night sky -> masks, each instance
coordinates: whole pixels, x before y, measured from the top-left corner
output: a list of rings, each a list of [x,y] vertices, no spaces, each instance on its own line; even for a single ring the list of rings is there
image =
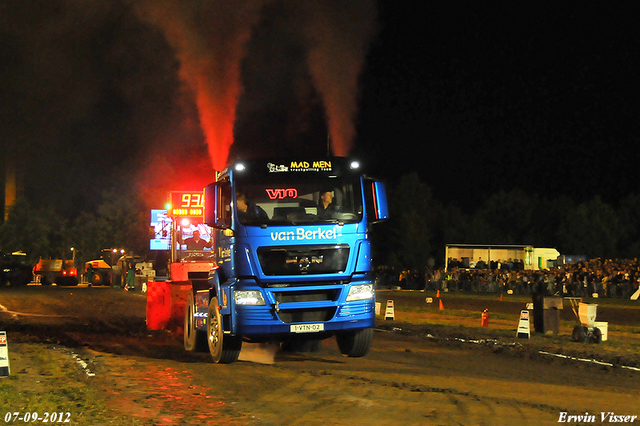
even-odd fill
[[[200,188],[213,179],[213,170],[227,153],[233,158],[261,155],[324,155],[329,137],[337,153],[349,152],[366,160],[373,174],[394,184],[403,173],[416,171],[439,200],[471,208],[493,192],[517,188],[553,197],[566,194],[581,202],[598,194],[611,204],[638,190],[637,166],[640,159],[637,63],[640,36],[633,4],[488,3],[426,2],[418,9],[409,2],[386,1],[318,2],[271,1],[223,2],[189,2],[189,8],[175,1],[77,0],[20,1],[0,0],[0,138],[3,165],[14,164],[28,198],[57,205],[65,214],[95,207],[103,190],[128,185],[138,188],[150,204],[160,204],[167,190]],[[212,154],[212,146],[219,144],[224,154]]]
[[[373,44],[365,74],[359,133],[359,146],[375,139],[376,156],[389,166],[383,168],[385,176],[402,164],[402,170],[417,170],[439,199],[448,202],[471,200],[477,203],[482,197],[502,189],[521,188],[529,192],[554,196],[565,194],[581,202],[598,194],[613,203],[631,192],[638,192],[637,167],[639,163],[638,118],[639,112],[638,55],[640,51],[637,15],[631,7],[612,8],[602,3],[586,3],[557,6],[557,2],[514,3],[466,4],[429,5],[417,15],[412,8],[382,3],[383,27],[378,40]]]

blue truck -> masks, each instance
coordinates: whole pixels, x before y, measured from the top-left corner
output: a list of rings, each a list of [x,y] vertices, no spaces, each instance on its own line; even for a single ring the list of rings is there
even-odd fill
[[[184,345],[186,350],[209,350],[215,363],[232,363],[238,359],[243,342],[317,342],[335,335],[340,351],[346,356],[361,357],[366,355],[372,343],[375,318],[375,300],[371,253],[370,225],[388,218],[384,183],[364,176],[357,161],[333,157],[319,160],[259,160],[237,161],[218,173],[217,180],[204,189],[204,222],[212,228],[214,266],[206,275],[202,272],[190,274],[191,287],[185,308]]]

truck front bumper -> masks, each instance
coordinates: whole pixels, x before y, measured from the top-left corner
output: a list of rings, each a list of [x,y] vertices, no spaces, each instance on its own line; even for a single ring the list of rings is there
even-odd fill
[[[369,328],[375,326],[375,303],[373,299],[345,303],[340,305],[328,306],[323,306],[319,303],[312,305],[297,304],[295,308],[291,306],[278,307],[272,306],[236,306],[237,312],[237,333],[249,337],[253,335],[278,335],[295,333],[309,335],[314,333],[321,334],[333,334],[337,332]]]
[[[343,331],[371,328],[375,325],[375,296],[373,292],[373,283],[368,279],[352,280],[348,283],[321,283],[314,285],[292,285],[280,287],[260,287],[249,280],[237,283],[232,292],[261,293],[260,303],[244,304],[236,302],[230,293],[230,298],[234,302],[231,308],[234,313],[235,333],[246,336],[295,334],[320,334],[331,335]]]

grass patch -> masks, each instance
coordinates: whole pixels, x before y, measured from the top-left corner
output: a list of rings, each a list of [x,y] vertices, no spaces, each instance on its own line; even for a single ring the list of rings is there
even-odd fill
[[[504,296],[501,303],[500,295],[447,293],[441,293],[445,310],[439,310],[439,302],[434,292],[406,291],[377,291],[377,299],[381,304],[380,314],[377,318],[378,327],[391,329],[395,327],[403,330],[409,329],[418,334],[431,334],[439,338],[494,339],[506,342],[516,342],[534,352],[539,350],[560,353],[583,358],[603,360],[616,364],[640,367],[640,325],[616,325],[614,318],[609,320],[608,340],[599,344],[572,342],[571,337],[573,329],[578,323],[569,303],[565,301],[559,325],[559,335],[553,335],[536,333],[533,325],[533,310],[530,319],[531,339],[519,339],[516,334],[520,310],[525,310],[526,304],[532,302],[532,298],[528,296],[514,295]],[[585,302],[598,304],[598,308],[610,308],[622,315],[629,310],[640,310],[640,303],[636,301],[617,299],[585,299]],[[395,321],[384,320],[386,300],[394,300]],[[485,306],[489,306],[489,328],[481,327],[481,313]],[[425,302],[428,297],[433,299],[431,304]]]
[[[69,419],[69,425],[140,425],[137,419],[112,415],[107,408],[103,394],[92,382],[96,378],[88,376],[81,366],[76,362],[67,350],[59,350],[47,345],[19,343],[13,344],[9,343],[11,375],[0,380],[0,404],[3,408],[1,421],[7,413],[19,413],[20,418],[27,413],[37,413],[40,419],[44,419],[46,414],[62,416],[63,420]],[[24,421],[16,420],[17,424]],[[44,423],[40,420],[38,424]]]

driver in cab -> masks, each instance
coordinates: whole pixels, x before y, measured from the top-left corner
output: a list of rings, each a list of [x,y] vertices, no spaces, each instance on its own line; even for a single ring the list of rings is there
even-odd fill
[[[330,217],[331,213],[335,212],[335,204],[333,200],[332,190],[324,190],[319,193],[320,198],[318,206],[317,214],[319,218],[325,219]]]
[[[202,250],[205,248],[212,248],[212,243],[204,240],[200,238],[200,233],[197,229],[193,233],[193,237],[185,239],[183,243],[187,246],[187,250]]]
[[[236,195],[238,214],[241,221],[253,221],[257,220],[262,221],[268,221],[269,219],[268,214],[260,207],[253,203],[248,202],[246,196],[241,193],[237,193]]]

